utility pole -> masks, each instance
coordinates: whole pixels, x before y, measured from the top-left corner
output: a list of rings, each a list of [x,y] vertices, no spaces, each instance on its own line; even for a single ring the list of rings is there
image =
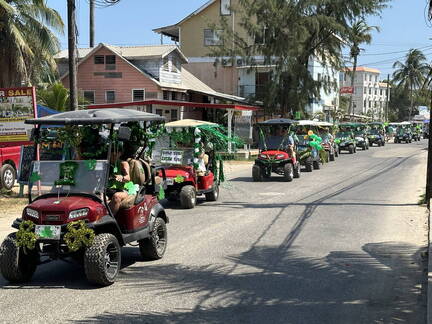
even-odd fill
[[[90,12],[90,38],[89,36],[90,47],[93,48],[94,46],[94,33],[95,35],[94,22],[95,18],[94,15],[95,3],[94,1],[96,0],[89,0]]]
[[[426,185],[426,189],[425,198],[427,205],[427,206],[430,211],[430,202],[432,194],[432,149],[431,132],[430,134],[431,129],[429,126],[428,147],[428,153],[427,168]],[[431,108],[432,106],[432,96],[431,98]]]
[[[390,89],[390,75],[389,73],[387,78],[387,82],[386,105],[386,110],[384,116],[386,122],[388,122],[389,109],[389,105]]]
[[[70,97],[69,110],[78,110],[78,99],[77,92],[78,94],[77,83],[77,77],[76,54],[76,27],[75,12],[76,8],[75,4],[75,0],[67,0],[68,28],[68,44],[69,66],[69,79]]]

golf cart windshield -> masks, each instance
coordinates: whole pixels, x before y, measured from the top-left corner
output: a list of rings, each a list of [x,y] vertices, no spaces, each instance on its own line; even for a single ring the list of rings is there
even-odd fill
[[[379,135],[380,133],[378,129],[371,129],[369,132],[370,134],[375,135]]]
[[[266,149],[271,150],[275,150],[282,149],[282,147],[287,145],[289,141],[287,136],[274,136],[270,135],[264,139],[260,137],[259,145],[259,149],[263,150]]]
[[[56,194],[60,195],[78,193],[83,194],[92,194],[99,195],[104,192],[106,186],[109,164],[107,160],[86,160],[76,161],[70,160],[68,161],[33,161],[31,168],[31,173],[29,181],[29,188],[33,197],[36,197],[45,194]]]
[[[349,132],[340,132],[336,134],[336,138],[346,138],[351,137],[351,133]]]

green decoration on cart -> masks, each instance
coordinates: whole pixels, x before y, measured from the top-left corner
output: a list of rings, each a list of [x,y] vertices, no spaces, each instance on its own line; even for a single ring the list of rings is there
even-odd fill
[[[25,252],[27,248],[29,250],[34,250],[37,239],[37,236],[34,232],[35,224],[31,221],[29,220],[25,220],[27,221],[23,221],[19,226],[19,229],[16,235],[16,239],[17,243],[18,246],[23,248]]]
[[[82,220],[72,222],[67,225],[67,232],[64,236],[64,240],[69,250],[72,252],[78,251],[81,248],[89,247],[92,244],[95,237],[95,234],[93,230],[87,227],[86,223]]]
[[[72,161],[69,161],[62,163],[59,165],[60,169],[60,179],[55,181],[55,185],[67,185],[74,186],[75,184],[75,178],[76,172],[79,166],[77,162]]]

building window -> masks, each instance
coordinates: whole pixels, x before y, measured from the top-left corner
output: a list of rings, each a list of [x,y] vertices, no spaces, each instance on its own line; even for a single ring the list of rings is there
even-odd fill
[[[373,94],[372,93],[372,88],[369,88],[369,95]]]
[[[167,91],[163,91],[163,100],[169,100],[169,93],[171,92]]]
[[[101,55],[95,55],[94,58],[94,64],[105,64],[105,56]]]
[[[86,103],[93,104],[95,103],[95,91],[91,90],[84,90],[83,95],[86,102]]]
[[[105,58],[106,64],[116,64],[116,56],[114,55],[107,55]]]
[[[363,108],[367,108],[367,102],[368,101],[364,100]]]
[[[380,96],[384,95],[383,94],[383,90],[381,88],[380,90]]]
[[[204,45],[207,46],[213,46],[222,45],[223,43],[220,37],[221,34],[222,36],[223,31],[221,30],[204,29]]]
[[[175,92],[171,92],[171,100],[175,101],[177,98],[177,93]]]
[[[220,3],[220,13],[222,16],[231,15],[231,10],[230,8],[231,4],[231,0],[221,0]]]
[[[367,94],[367,88],[365,86],[364,90],[364,94]]]
[[[113,90],[109,90],[104,94],[106,94],[106,98],[105,98],[107,103],[114,103],[116,99],[115,96],[115,91]]]
[[[178,113],[177,109],[171,109],[171,113],[170,117],[171,121],[175,121],[178,120]]]
[[[161,109],[156,109],[156,114],[162,116],[163,114],[163,110]]]
[[[260,33],[256,33],[255,36],[255,44],[258,45],[262,45],[267,44],[270,38],[270,32],[268,28],[266,26]]]
[[[143,101],[145,98],[145,89],[133,89],[132,92],[132,101]]]
[[[372,106],[372,101],[369,101],[369,108],[373,107]]]

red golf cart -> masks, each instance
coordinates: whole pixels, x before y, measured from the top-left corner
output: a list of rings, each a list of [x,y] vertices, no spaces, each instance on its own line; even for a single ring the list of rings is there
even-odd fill
[[[80,147],[72,147],[71,143],[76,140],[75,136],[62,143],[67,159],[46,161],[33,161],[31,168],[31,175],[29,181],[29,203],[23,210],[22,217],[15,220],[11,226],[19,231],[9,234],[0,247],[0,270],[4,278],[11,282],[22,282],[30,280],[38,265],[54,260],[62,260],[70,257],[83,263],[87,279],[94,284],[106,286],[114,282],[121,267],[121,247],[137,240],[141,256],[146,259],[159,259],[163,257],[167,244],[167,229],[168,217],[156,198],[158,187],[154,171],[140,159],[145,149],[145,144],[129,161],[142,172],[141,176],[129,183],[128,190],[128,198],[124,200],[117,215],[113,215],[108,203],[108,183],[112,173],[112,155],[119,143],[128,143],[131,139],[131,128],[123,125],[132,123],[145,129],[150,123],[164,120],[158,115],[124,109],[95,109],[61,113],[41,118],[27,120],[26,123],[36,125],[33,138],[35,142],[42,145],[46,139],[41,125],[55,125],[54,133],[64,134],[56,139],[60,144],[67,132],[73,135],[83,134],[84,129],[96,130],[100,143],[106,143],[87,151]],[[106,158],[82,158],[97,151]]]

